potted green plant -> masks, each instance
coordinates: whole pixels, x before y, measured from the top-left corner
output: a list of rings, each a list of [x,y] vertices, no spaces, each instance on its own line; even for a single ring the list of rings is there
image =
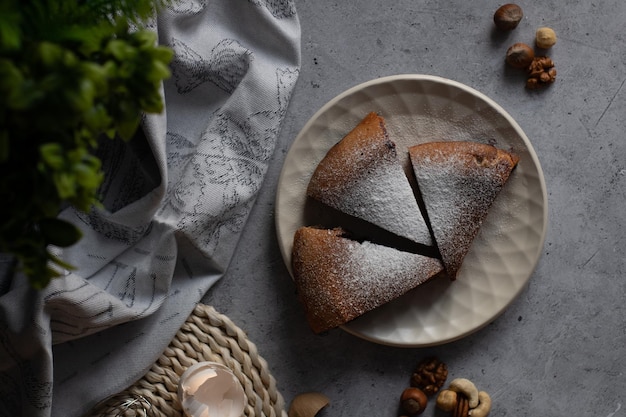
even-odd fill
[[[155,34],[140,24],[162,5],[150,0],[4,0],[0,5],[0,186],[0,252],[14,254],[18,265],[35,288],[44,288],[57,273],[53,265],[72,268],[50,252],[50,245],[64,247],[76,243],[82,236],[77,227],[56,217],[61,206],[69,204],[86,211],[99,204],[98,190],[103,178],[100,161],[94,153],[101,138],[130,140],[138,129],[142,114],[161,112],[164,105],[160,90],[161,82],[170,75],[168,64],[172,58],[172,50],[157,44]]]

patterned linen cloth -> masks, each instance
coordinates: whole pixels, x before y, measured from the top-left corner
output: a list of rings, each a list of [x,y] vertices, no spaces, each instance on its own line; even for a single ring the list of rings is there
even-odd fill
[[[171,78],[164,83],[165,113],[144,118],[145,139],[129,142],[105,141],[98,150],[105,163],[104,210],[95,210],[87,214],[68,208],[60,215],[80,226],[85,236],[78,244],[63,251],[61,256],[79,269],[53,281],[44,291],[36,292],[27,287],[24,277],[0,278],[0,416],[81,416],[103,398],[121,391],[143,375],[163,351],[196,304],[227,267],[273,153],[281,123],[300,70],[300,26],[292,0],[177,0],[163,10],[150,25],[158,33],[160,43],[175,49]]]

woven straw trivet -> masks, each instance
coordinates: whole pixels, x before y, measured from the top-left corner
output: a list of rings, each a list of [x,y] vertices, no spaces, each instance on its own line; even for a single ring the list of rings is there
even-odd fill
[[[283,398],[276,388],[276,381],[267,369],[267,362],[258,355],[256,346],[247,338],[246,334],[227,317],[219,313],[211,306],[198,304],[172,340],[170,344],[144,377],[121,393],[107,399],[96,406],[90,413],[89,417],[136,416],[178,417],[184,416],[177,395],[179,378],[187,368],[198,362],[205,361],[219,362],[230,368],[241,383],[248,399],[243,415],[251,417],[287,417]]]

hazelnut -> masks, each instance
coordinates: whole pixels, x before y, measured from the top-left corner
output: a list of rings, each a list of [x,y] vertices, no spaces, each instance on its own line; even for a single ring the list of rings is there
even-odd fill
[[[506,4],[498,8],[494,14],[494,22],[497,28],[501,30],[509,31],[514,29],[517,27],[523,16],[523,12],[520,6],[510,3],[512,4]]]
[[[448,412],[455,410],[457,403],[457,392],[447,389],[443,389],[445,390],[440,391],[437,397],[436,402],[436,406],[443,411]]]
[[[527,68],[532,62],[534,58],[534,52],[532,48],[526,44],[519,42],[521,43],[516,43],[509,47],[506,53],[506,63],[511,66],[515,68]]]
[[[401,396],[401,407],[403,412],[411,416],[422,414],[425,409],[427,405],[428,400],[426,395],[420,388],[411,387],[404,390]]]
[[[537,28],[535,40],[537,47],[544,49],[547,49],[553,46],[557,42],[555,31],[548,27],[542,27],[538,29]]]

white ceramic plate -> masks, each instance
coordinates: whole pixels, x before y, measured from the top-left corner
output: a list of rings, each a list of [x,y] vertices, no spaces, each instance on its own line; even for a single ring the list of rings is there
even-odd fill
[[[315,168],[326,152],[359,122],[369,111],[375,111],[385,118],[390,137],[396,143],[399,155],[406,155],[408,146],[418,143],[436,140],[469,140],[490,143],[498,147],[515,152],[521,160],[499,195],[464,261],[457,280],[437,279],[419,287],[398,299],[362,316],[341,327],[350,333],[373,342],[396,346],[417,347],[432,346],[456,340],[476,331],[500,315],[525,287],[541,255],[547,226],[547,193],[541,166],[529,140],[516,122],[496,103],[481,93],[460,83],[434,76],[418,75],[398,75],[370,81],[345,91],[321,108],[305,125],[293,143],[285,161],[279,181],[276,200],[276,224],[279,244],[285,263],[291,273],[291,254],[294,231],[316,219],[314,211],[324,210],[306,198],[306,187]]]

